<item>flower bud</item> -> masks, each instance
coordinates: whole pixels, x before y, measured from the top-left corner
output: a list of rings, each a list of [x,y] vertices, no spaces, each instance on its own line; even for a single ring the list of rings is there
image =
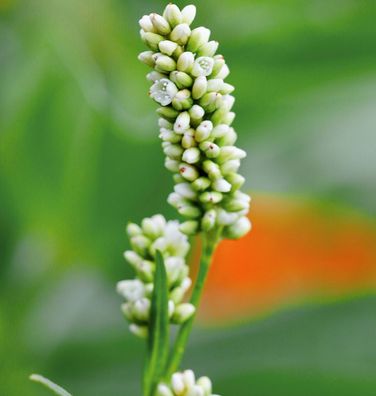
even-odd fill
[[[141,226],[144,234],[148,237],[152,239],[155,239],[160,236],[161,231],[157,224],[155,224],[153,220],[150,218],[144,218],[142,221]]]
[[[181,206],[189,204],[189,201],[182,196],[178,193],[176,192],[172,192],[174,193],[170,193],[167,199],[167,202],[172,206],[176,208],[180,207]]]
[[[152,13],[150,16],[151,21],[153,25],[157,32],[158,33],[162,35],[166,35],[170,33],[171,32],[171,28],[168,22],[162,16],[155,13]]]
[[[209,76],[212,72],[214,62],[213,58],[203,56],[205,57],[200,57],[196,59],[192,67],[191,74],[196,77],[203,76]]]
[[[221,68],[219,72],[212,77],[223,79],[224,80],[230,73],[230,71],[227,65],[225,63]]]
[[[211,184],[211,182],[208,178],[204,177],[200,177],[196,179],[192,184],[193,189],[197,191],[203,191],[208,188]]]
[[[166,157],[165,161],[165,165],[166,169],[167,169],[172,172],[178,172],[179,170],[179,166],[180,162],[175,160],[169,159],[171,158]]]
[[[143,34],[143,39],[145,42],[150,48],[151,49],[155,51],[158,51],[159,47],[158,46],[159,42],[163,40],[164,39],[163,36],[159,35],[160,34],[149,32],[147,32]]]
[[[136,301],[135,302],[133,308],[133,314],[136,319],[140,321],[146,321],[149,319],[150,311],[150,300],[146,298],[142,298]]]
[[[194,137],[194,133],[190,133],[191,129],[190,129],[186,131],[185,130],[181,143],[182,147],[185,149],[193,148],[193,147],[197,146],[197,143]]]
[[[177,133],[181,133],[181,134],[189,128],[190,122],[190,118],[189,113],[185,111],[185,112],[180,113],[176,119],[175,123],[174,124],[174,131]]]
[[[183,373],[183,380],[187,388],[190,388],[194,386],[195,384],[195,376],[193,371],[191,370],[185,370]]]
[[[192,147],[187,149],[183,152],[182,159],[182,160],[189,164],[193,164],[198,162],[200,159],[200,151],[199,149],[195,147]]]
[[[224,146],[222,147],[221,148],[220,153],[217,159],[218,163],[222,164],[223,163],[229,160],[231,160],[242,159],[246,157],[246,152],[243,150],[237,147],[233,146]]]
[[[212,229],[215,225],[216,221],[217,213],[213,208],[205,213],[202,219],[201,226],[202,224],[202,229],[207,232],[208,231]]]
[[[194,63],[194,54],[191,52],[183,52],[179,57],[177,63],[177,69],[180,71],[186,72],[189,73]]]
[[[163,118],[159,118],[158,121],[158,125],[161,129],[162,128],[172,129],[172,124],[170,122]]]
[[[193,103],[193,99],[191,97],[191,93],[188,89],[184,89],[180,91],[173,97],[172,104],[175,109],[180,111],[183,110],[187,110],[191,107]]]
[[[128,250],[124,252],[124,257],[134,268],[138,268],[142,261],[142,258],[135,252],[131,250]]]
[[[142,230],[141,229],[137,224],[129,222],[126,228],[127,233],[130,237],[142,234]]]
[[[225,61],[223,56],[219,54],[220,55],[216,55],[213,59],[214,59],[214,63],[212,73],[212,77],[215,78],[219,78],[217,75],[225,64]],[[223,77],[222,80],[224,80]]]
[[[211,93],[206,93],[204,96],[199,99],[199,104],[209,113],[213,112],[218,106],[218,102],[221,98],[221,94],[214,92],[209,92]]]
[[[175,60],[170,57],[162,54],[155,58],[157,59],[155,60],[156,66],[156,70],[160,72],[170,72],[176,69],[176,64]]]
[[[197,221],[193,220],[190,220],[185,222],[180,225],[179,230],[183,233],[187,235],[195,235],[197,232],[199,227],[199,223]]]
[[[208,139],[212,130],[213,126],[211,122],[211,121],[206,120],[206,121],[201,122],[199,126],[196,128],[195,137],[196,141],[198,142],[202,142],[207,139]]]
[[[175,26],[170,35],[170,39],[178,44],[182,46],[186,44],[191,34],[191,30],[188,24],[184,23],[182,23]],[[184,71],[186,70],[181,70]]]
[[[149,81],[156,82],[154,81],[159,80],[166,77],[166,75],[162,73],[155,71],[153,71],[149,73],[148,72],[147,76],[146,76]],[[154,62],[154,59],[153,60]]]
[[[204,170],[208,175],[210,179],[214,179],[214,180],[221,177],[221,172],[219,167],[218,164],[217,164],[210,160],[205,160],[203,163],[203,168]]]
[[[200,144],[200,149],[205,152],[206,157],[211,158],[215,158],[219,156],[220,150],[219,146],[212,142],[208,141],[205,141]]]
[[[158,46],[161,52],[166,55],[171,56],[177,48],[178,46],[175,42],[168,40],[164,40],[159,42]]]
[[[170,79],[176,84],[179,89],[184,88],[192,86],[193,80],[187,73],[178,71],[174,71],[170,73]]]
[[[174,312],[172,318],[173,323],[180,324],[181,324],[187,321],[195,312],[195,308],[192,304],[188,303],[182,303],[176,307]]]
[[[214,190],[220,192],[225,193],[230,191],[232,187],[230,183],[224,179],[222,178],[214,181],[213,182],[212,186]]]
[[[232,85],[227,83],[223,83],[221,88],[219,92],[223,95],[224,95],[232,93],[235,89],[236,88]]]
[[[134,250],[141,255],[144,255],[150,245],[150,240],[144,236],[142,235],[136,235],[130,239],[131,245],[133,249]]]
[[[235,99],[232,95],[222,95],[222,100],[220,106],[221,108],[225,108],[228,111],[230,111],[234,105]]]
[[[209,41],[201,46],[198,50],[197,53],[198,56],[204,56],[213,57],[216,52],[218,48],[219,43],[216,41]]]
[[[205,76],[201,76],[197,78],[194,81],[192,89],[192,96],[195,100],[199,99],[207,92],[207,88],[208,82]]]
[[[203,117],[205,113],[204,109],[201,106],[194,104],[189,111],[189,115],[190,115],[192,121],[196,123],[202,120]],[[193,89],[192,91],[192,96],[195,100],[195,98],[193,94]]]
[[[199,173],[195,167],[194,166],[183,163],[179,165],[179,172],[182,177],[187,180],[192,182],[193,181],[199,177]]]
[[[133,315],[133,304],[129,302],[121,304],[121,310],[127,320],[132,321],[134,320]]]
[[[237,160],[233,160],[227,161],[221,165],[220,170],[223,175],[227,175],[232,173],[236,173],[238,170],[240,166],[240,160],[236,159]]]
[[[232,212],[236,212],[244,210],[249,208],[249,202],[239,199],[229,199],[225,204],[224,206],[227,211]]]
[[[200,386],[204,391],[205,396],[207,395],[211,396],[212,394],[212,383],[210,379],[208,377],[204,376],[202,377],[201,377],[197,380],[196,384]]]
[[[228,128],[227,133],[218,140],[218,143],[222,146],[231,146],[235,143],[237,139],[237,135],[233,128],[229,127],[231,128]],[[225,125],[227,124],[223,124],[221,125]]]
[[[180,214],[183,216],[190,218],[196,218],[201,216],[201,212],[199,208],[196,206],[188,205],[184,205],[186,206],[179,207],[178,210],[179,214]]]
[[[237,173],[231,173],[226,176],[227,181],[232,185],[232,190],[236,190],[240,188],[241,188],[245,181],[245,178]]]
[[[178,7],[174,4],[168,4],[165,9],[163,15],[166,20],[167,20],[171,27],[174,27],[179,24],[183,21],[183,16],[181,12]]]
[[[224,229],[225,234],[228,238],[235,239],[241,238],[251,230],[251,224],[248,218],[244,216],[238,220],[238,221]]]
[[[209,81],[208,79],[208,83],[207,90],[209,92],[219,92],[224,84],[222,79],[210,79]]]
[[[191,200],[195,199],[197,195],[196,193],[191,186],[191,184],[189,183],[179,183],[174,186],[174,191],[180,195],[182,197]]]
[[[169,157],[170,159],[179,160],[180,160],[183,152],[183,150],[180,145],[174,144],[169,144],[168,146],[164,147],[163,152],[164,150],[165,155]]]
[[[193,5],[187,5],[187,6],[183,8],[181,12],[182,14],[182,18],[183,22],[189,25],[192,23],[196,15],[196,7]]]
[[[145,64],[151,67],[154,67],[155,63],[155,62],[153,58],[153,51],[143,51],[138,55],[138,59]]]
[[[228,225],[230,225],[236,222],[239,218],[239,214],[237,213],[232,212],[228,212],[221,208],[221,209],[218,210],[217,221],[218,224],[223,226]]]
[[[145,15],[139,20],[139,24],[142,29],[146,32],[153,32],[155,33],[156,31],[153,25],[149,15]]]
[[[182,374],[183,373],[174,373],[171,378],[171,386],[173,390],[176,395],[181,395],[185,392],[186,386],[184,382],[184,378]]]
[[[147,338],[148,334],[148,327],[146,326],[137,325],[133,323],[129,325],[129,330],[138,337],[141,338]]]
[[[177,173],[173,175],[173,179],[174,183],[182,183],[186,181],[186,179],[185,179],[178,173]],[[180,168],[180,164],[179,162],[179,166]],[[179,170],[178,171],[179,173]]]
[[[132,280],[125,280],[118,282],[116,288],[117,292],[129,302],[133,302],[143,297],[144,297],[144,291],[145,293],[144,285],[140,280],[136,279]]]
[[[167,385],[163,384],[159,384],[156,391],[156,395],[154,396],[174,396],[173,392],[170,389]]]
[[[204,27],[199,27],[192,30],[191,35],[188,41],[187,48],[188,51],[195,52],[203,45],[207,43],[209,39],[210,35],[210,30]]]
[[[171,130],[163,128],[162,128],[160,133],[159,136],[164,142],[177,143],[179,143],[181,140],[181,135],[175,133]]]
[[[208,203],[215,204],[219,202],[223,199],[223,195],[219,192],[215,191],[208,191],[210,192],[205,192],[200,195],[199,197],[200,201],[204,203]]]

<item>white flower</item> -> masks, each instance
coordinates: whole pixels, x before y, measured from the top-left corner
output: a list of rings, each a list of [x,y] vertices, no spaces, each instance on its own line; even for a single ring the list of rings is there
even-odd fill
[[[155,81],[150,90],[150,95],[155,101],[159,103],[163,106],[169,105],[174,97],[178,93],[178,89],[175,84],[170,81],[170,80],[166,78],[162,78],[162,79]]]
[[[192,69],[191,74],[196,77],[203,76],[208,76],[212,73],[214,62],[213,58],[211,57],[204,56],[196,59],[193,65]]]

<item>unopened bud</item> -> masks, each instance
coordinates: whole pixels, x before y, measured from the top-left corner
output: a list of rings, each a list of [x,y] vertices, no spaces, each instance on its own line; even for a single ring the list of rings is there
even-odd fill
[[[237,239],[242,237],[246,234],[251,230],[251,224],[248,218],[244,216],[240,218],[237,222],[227,227],[226,226],[224,230],[226,237],[227,237],[231,239]]]
[[[214,180],[220,177],[221,177],[221,172],[219,167],[218,164],[217,164],[210,160],[205,160],[203,163],[203,168],[204,170],[208,175],[210,179]]]
[[[212,229],[215,225],[216,221],[217,213],[213,208],[205,213],[202,219],[201,226],[202,224],[202,229],[207,232],[208,231]]]
[[[145,15],[139,20],[139,24],[142,29],[146,32],[153,32],[155,33],[156,31],[153,25],[149,15]]]
[[[187,6],[183,8],[181,12],[182,14],[182,16],[183,22],[188,24],[189,25],[192,23],[196,15],[196,7],[193,5],[187,5]]]
[[[187,45],[187,50],[189,51],[196,52],[200,47],[208,42],[210,35],[210,30],[204,27],[199,27],[194,29],[193,29]]]
[[[196,198],[197,195],[195,190],[192,188],[190,183],[179,183],[181,184],[176,184],[174,187],[175,192],[177,193],[184,198],[192,200]]]
[[[182,303],[176,307],[174,313],[172,317],[172,321],[177,324],[181,324],[187,321],[195,312],[195,308],[192,304],[188,303]]]
[[[189,164],[193,164],[198,162],[200,159],[200,151],[199,149],[195,147],[192,147],[187,149],[183,152],[182,159],[182,160]]]
[[[172,172],[177,172],[179,171],[179,167],[180,163],[179,161],[173,160],[167,157],[165,160],[165,165],[166,169],[167,169]]]
[[[162,35],[166,35],[170,33],[171,32],[171,28],[168,22],[162,16],[155,13],[152,13],[150,16],[151,21],[154,27],[157,31],[157,33],[161,34]]]
[[[190,220],[185,222],[180,225],[179,230],[183,233],[190,236],[191,235],[195,235],[197,232],[199,227],[199,223],[196,221],[194,220]]]
[[[164,41],[160,41],[158,45],[161,52],[169,56],[171,56],[174,52],[178,46],[176,43],[169,40],[162,40]]]
[[[190,118],[189,113],[185,111],[185,112],[180,113],[176,119],[175,123],[174,124],[174,131],[181,134],[189,128],[190,122]]]
[[[129,325],[129,330],[134,334],[140,338],[144,338],[143,339],[147,338],[148,334],[148,327],[146,326],[137,325],[133,323]]]
[[[179,24],[183,21],[183,17],[181,12],[178,7],[174,4],[168,4],[165,9],[163,15],[166,20],[167,20],[171,27],[174,27]]]
[[[160,72],[170,72],[176,69],[176,64],[175,60],[170,57],[166,55],[161,55],[157,57],[155,62],[156,64],[156,70]]]
[[[207,192],[205,192],[199,196],[200,201],[204,203],[209,203],[214,204],[218,203],[223,199],[223,195],[219,192],[215,191]]]
[[[195,100],[199,99],[207,92],[207,88],[208,82],[206,77],[205,76],[201,76],[197,78],[194,81],[192,89],[192,96]]]
[[[158,51],[159,47],[158,46],[159,42],[163,40],[164,39],[163,36],[159,35],[159,34],[151,32],[147,32],[143,34],[143,38],[145,42],[152,50],[157,51]]]
[[[207,120],[202,122],[201,122],[199,126],[196,128],[195,137],[196,141],[198,142],[202,142],[207,139],[208,139],[213,128],[212,122]]]
[[[197,169],[193,166],[188,164],[182,163],[179,167],[179,172],[182,177],[187,180],[192,182],[192,181],[196,180],[199,176],[199,173]]]
[[[183,52],[179,57],[177,63],[177,69],[180,71],[186,72],[189,73],[194,63],[194,54],[191,52]]]
[[[208,178],[204,177],[199,177],[192,183],[192,187],[197,191],[203,191],[207,189],[210,186],[211,182]]]
[[[208,141],[205,141],[200,144],[200,149],[205,152],[206,157],[211,158],[215,158],[219,156],[220,150],[219,146],[212,142]]]
[[[185,45],[187,42],[191,34],[191,30],[188,24],[184,23],[182,23],[175,26],[170,35],[170,39],[180,45]]]
[[[191,107],[193,103],[193,99],[191,98],[191,94],[190,90],[186,89],[184,89],[180,91],[173,97],[172,104],[174,108],[180,111],[183,110],[187,110]]]
[[[214,190],[220,192],[225,193],[230,191],[232,187],[230,183],[224,179],[222,178],[223,179],[218,179],[213,182],[212,186]]]
[[[154,67],[155,63],[155,62],[153,58],[153,51],[143,51],[138,55],[138,59],[145,64],[151,67]]]
[[[192,85],[193,81],[193,80],[187,73],[179,71],[174,71],[170,73],[170,78],[177,86],[179,89],[189,87]]]

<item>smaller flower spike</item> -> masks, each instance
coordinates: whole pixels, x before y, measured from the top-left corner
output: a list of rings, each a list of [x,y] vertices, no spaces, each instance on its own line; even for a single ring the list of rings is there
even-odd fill
[[[169,290],[169,307],[170,323],[181,324],[190,318],[195,312],[194,305],[182,302],[191,284],[191,280],[188,276],[188,268],[185,261],[186,256],[190,247],[187,237],[179,231],[179,223],[175,221],[166,221],[162,215],[155,215],[150,218],[145,218],[140,226],[134,223],[128,224],[127,231],[131,244],[132,250],[125,251],[124,255],[126,259],[136,272],[136,278],[131,280],[124,280],[117,283],[117,291],[125,300],[121,307],[124,315],[130,323],[129,329],[139,337],[146,337],[149,321],[155,266],[155,255],[157,250],[161,251],[164,258]]]
[[[212,385],[211,380],[207,377],[201,377],[196,380],[195,375],[192,370],[186,370],[183,372],[178,372],[173,374],[169,382],[164,382],[159,384],[156,391],[155,396],[219,396],[212,393]]]
[[[248,232],[251,226],[247,216],[250,205],[250,197],[239,191],[246,179],[238,173],[241,160],[246,156],[246,152],[235,146],[237,134],[231,125],[236,114],[232,111],[235,99],[232,95],[234,87],[224,81],[229,74],[229,69],[222,55],[217,54],[218,42],[210,39],[211,31],[204,27],[190,28],[196,13],[196,6],[190,5],[180,10],[175,4],[169,4],[161,16],[157,14],[146,15],[140,19],[141,37],[151,50],[140,53],[139,59],[154,70],[147,76],[153,83],[150,89],[150,96],[161,106],[157,111],[160,116],[159,123],[166,168],[174,174],[175,188],[167,200],[187,221],[181,225],[181,231],[188,235],[220,229],[223,238],[239,238]]]

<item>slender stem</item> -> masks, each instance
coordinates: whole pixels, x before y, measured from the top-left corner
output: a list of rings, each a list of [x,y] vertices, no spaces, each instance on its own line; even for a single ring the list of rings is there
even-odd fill
[[[196,313],[201,298],[205,282],[210,266],[211,260],[219,239],[220,231],[218,230],[214,233],[203,234],[203,244],[199,270],[196,282],[192,294],[190,302],[196,307]],[[194,320],[195,316],[194,314],[190,319],[181,326],[172,350],[166,372],[166,377],[168,378],[175,372],[176,372],[181,362],[188,340]]]

